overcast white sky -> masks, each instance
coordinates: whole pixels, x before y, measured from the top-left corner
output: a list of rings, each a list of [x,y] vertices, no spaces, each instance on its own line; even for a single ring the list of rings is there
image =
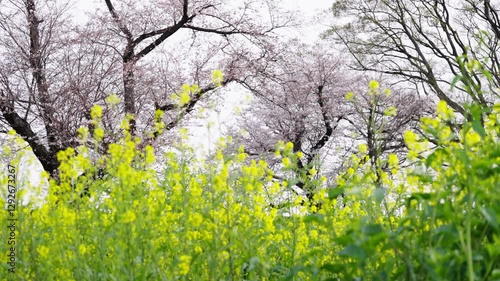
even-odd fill
[[[284,5],[284,9],[295,9],[300,11],[305,18],[311,18],[330,7],[334,0],[282,0]],[[104,0],[75,0],[75,8],[77,15],[75,15],[83,21],[85,18],[85,13],[90,12],[98,5],[105,6]],[[318,33],[313,26],[312,28],[307,28],[306,32]],[[231,0],[234,1],[242,1],[240,0]],[[311,34],[305,34],[308,35],[313,35]]]
[[[325,9],[329,7],[333,2],[333,0],[283,0],[285,5],[290,8],[296,8],[304,12],[305,15],[310,15],[317,10]],[[104,1],[90,0],[75,0],[76,6],[84,10],[90,10],[97,4],[101,4],[105,6]],[[238,0],[232,0],[235,1],[240,1]]]

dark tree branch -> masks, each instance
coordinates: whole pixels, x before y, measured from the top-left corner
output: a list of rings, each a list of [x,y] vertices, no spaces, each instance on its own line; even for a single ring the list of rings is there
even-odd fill
[[[215,29],[199,27],[191,25],[185,25],[181,28],[185,28],[197,31],[208,33],[212,33],[220,35],[225,35],[244,34],[251,35],[252,33],[250,32],[238,30],[239,29],[234,28],[231,30],[227,30]]]
[[[13,103],[7,100],[2,91],[1,93],[0,106],[0,110],[2,113],[2,115],[11,127],[29,144],[32,149],[34,154],[38,158],[42,165],[45,171],[49,173],[53,176],[56,176],[56,172],[59,165],[55,154],[56,152],[48,149],[43,145],[38,136],[32,129],[29,123],[24,119],[19,116],[15,111]]]
[[[329,141],[333,134],[335,128],[333,126],[330,118],[328,115],[328,111],[325,104],[323,96],[323,90],[324,86],[322,85],[318,87],[318,93],[317,91],[318,100],[317,100],[320,107],[321,111],[322,118],[325,126],[325,132],[321,138],[313,145],[312,150],[313,151],[317,151],[323,147]],[[339,116],[336,121],[336,124],[340,123],[339,122],[343,117],[344,116]],[[312,159],[308,159],[308,163],[309,163],[313,160]]]
[[[126,25],[122,20],[116,11],[112,3],[111,4],[111,0],[105,0],[108,10],[110,13],[113,19],[117,24],[120,30],[125,34],[128,39],[130,39],[134,36],[132,34]]]
[[[138,53],[133,57],[137,61],[148,54],[167,39],[175,33],[188,22],[192,19],[192,17],[184,16],[183,16],[181,20],[172,26],[161,30],[158,30],[158,33],[153,35],[149,36],[150,37],[161,34],[161,36],[156,39],[151,43],[145,47]],[[142,35],[138,37],[134,42],[139,39],[141,40],[136,43],[138,43],[147,38],[144,38],[140,39]],[[160,34],[160,31],[164,31],[162,32]]]

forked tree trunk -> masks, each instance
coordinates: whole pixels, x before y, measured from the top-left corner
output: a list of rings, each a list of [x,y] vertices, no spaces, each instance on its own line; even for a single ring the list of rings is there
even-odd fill
[[[30,45],[29,61],[38,94],[37,99],[39,106],[41,116],[44,123],[49,149],[34,149],[34,153],[40,161],[45,170],[54,176],[59,165],[57,160],[56,153],[61,149],[59,140],[57,136],[58,131],[57,124],[53,102],[50,96],[45,70],[42,58],[42,50],[39,25],[42,21],[36,16],[36,5],[35,0],[26,0],[27,17],[29,29]],[[24,132],[18,132],[22,135]],[[26,136],[26,131],[24,134]]]

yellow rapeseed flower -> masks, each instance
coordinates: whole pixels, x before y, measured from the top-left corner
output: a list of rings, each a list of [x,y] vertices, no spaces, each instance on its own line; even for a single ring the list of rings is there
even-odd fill
[[[349,168],[347,171],[347,174],[350,176],[352,176],[354,173],[355,172],[353,168]]]
[[[452,109],[448,107],[446,102],[444,100],[440,100],[437,105],[437,113],[439,117],[445,120],[448,120],[454,117],[454,113]]]
[[[214,70],[212,73],[212,81],[215,85],[220,86],[222,85],[223,79],[223,72],[220,70]]]
[[[228,260],[230,256],[228,252],[227,251],[223,251],[219,253],[219,259],[223,261],[227,260],[227,258]]]
[[[309,170],[309,174],[313,176],[317,174],[317,170],[314,168],[313,168]]]
[[[417,137],[414,132],[407,130],[409,131],[405,131],[404,135],[404,139],[407,144],[409,145],[410,144],[414,144],[412,143],[416,142]]]
[[[137,218],[135,213],[131,210],[127,210],[122,216],[122,222],[126,224],[134,222],[136,219]]]
[[[148,144],[145,148],[145,163],[147,164],[151,164],[155,161],[155,157],[153,148],[149,145]]]
[[[102,107],[98,105],[92,106],[90,114],[92,119],[94,120],[98,119],[102,117]]]
[[[372,79],[369,83],[369,89],[373,90],[377,90],[379,87],[379,83],[377,81],[373,80]]]
[[[41,245],[43,246],[38,246],[37,248],[37,252],[39,255],[40,259],[46,259],[48,257],[50,250],[48,247]]]
[[[392,96],[390,95],[392,94],[390,89],[385,89],[384,92],[386,95],[386,97]]]
[[[198,244],[194,249],[195,253],[199,253],[198,254],[202,252],[203,250]]]
[[[187,255],[183,255],[179,257],[178,272],[179,275],[186,275],[188,274],[190,269],[190,265],[191,257]]]
[[[389,116],[396,116],[397,114],[397,108],[396,108],[393,106],[392,106],[388,108],[384,111],[384,115]]]
[[[358,144],[358,149],[359,153],[363,153],[363,154],[367,152],[367,145],[365,144],[360,144],[359,146]]]
[[[203,221],[203,218],[201,214],[197,213],[192,213],[194,214],[190,214],[189,221],[190,225],[191,225],[196,228],[197,227],[199,227]]]
[[[468,145],[474,145],[480,142],[481,141],[481,137],[475,131],[471,131],[465,135],[466,139],[465,139]]]
[[[103,139],[104,135],[104,130],[101,128],[99,127],[94,130],[94,136],[95,140],[100,141]]]
[[[387,162],[390,168],[393,168],[398,166],[399,164],[399,160],[397,156],[394,154],[392,153],[388,155],[388,157]]]
[[[184,105],[188,104],[191,99],[189,93],[190,92],[184,91],[180,93],[179,98],[179,102],[180,106],[184,106]]]
[[[85,245],[81,244],[79,246],[79,253],[82,255],[86,255],[84,254],[88,252],[88,251],[87,247]]]
[[[117,96],[119,95],[113,94],[109,95],[106,99],[107,103],[111,105],[116,105],[120,103],[121,101],[121,99]]]
[[[315,240],[317,239],[319,235],[318,231],[313,229],[312,231],[311,229],[309,236],[310,234],[311,239]]]

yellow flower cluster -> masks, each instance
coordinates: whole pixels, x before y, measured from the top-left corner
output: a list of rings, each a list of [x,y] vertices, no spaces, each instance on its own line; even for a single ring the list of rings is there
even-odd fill
[[[365,273],[382,271],[392,277],[398,272],[392,265],[400,262],[402,253],[394,249],[396,244],[411,245],[419,237],[449,223],[446,218],[437,218],[429,211],[425,217],[414,215],[422,210],[432,210],[449,203],[450,208],[472,198],[464,183],[470,182],[483,188],[473,196],[493,197],[496,193],[488,187],[497,185],[498,175],[486,174],[479,179],[468,177],[472,170],[483,171],[497,166],[474,158],[476,153],[484,153],[497,149],[500,118],[500,106],[495,106],[485,120],[484,137],[472,127],[465,126],[456,136],[445,130],[442,123],[430,118],[423,121],[423,128],[447,146],[428,152],[428,142],[410,131],[405,134],[405,140],[415,159],[423,153],[433,153],[423,165],[434,173],[412,173],[405,177],[399,173],[401,159],[391,153],[385,159],[389,171],[373,171],[366,160],[367,145],[359,145],[358,154],[352,156],[344,174],[329,188],[321,187],[325,180],[310,181],[317,188],[312,196],[304,195],[294,196],[291,189],[296,179],[277,181],[266,161],[249,159],[242,146],[234,155],[227,155],[220,150],[213,159],[198,163],[189,151],[170,152],[164,155],[164,171],[158,172],[150,168],[157,160],[152,146],[138,150],[138,141],[127,134],[120,142],[109,145],[108,153],[97,160],[89,158],[89,148],[68,149],[57,154],[61,163],[59,180],[51,180],[49,195],[41,206],[30,205],[19,209],[17,221],[19,229],[18,264],[15,276],[18,280],[105,280],[109,279],[210,280],[274,280],[293,273],[296,280],[314,280],[332,278],[349,281]],[[277,153],[284,166],[290,168],[296,159],[303,157],[290,143],[279,143]],[[425,186],[432,187],[434,201],[423,202]],[[303,175],[320,178],[318,169],[310,167],[303,171]],[[453,117],[441,104],[439,120]],[[493,221],[490,209],[477,210],[472,210]],[[467,218],[461,208],[456,216],[464,222]],[[97,165],[104,170],[104,177],[96,177]],[[8,254],[9,248],[2,242],[0,251]],[[0,212],[0,219],[7,221],[8,212]],[[0,272],[0,279],[6,279],[6,272]],[[465,235],[461,227],[455,232]],[[90,195],[80,195],[87,189]],[[378,89],[373,83],[369,88]],[[401,230],[401,236],[393,234]]]

